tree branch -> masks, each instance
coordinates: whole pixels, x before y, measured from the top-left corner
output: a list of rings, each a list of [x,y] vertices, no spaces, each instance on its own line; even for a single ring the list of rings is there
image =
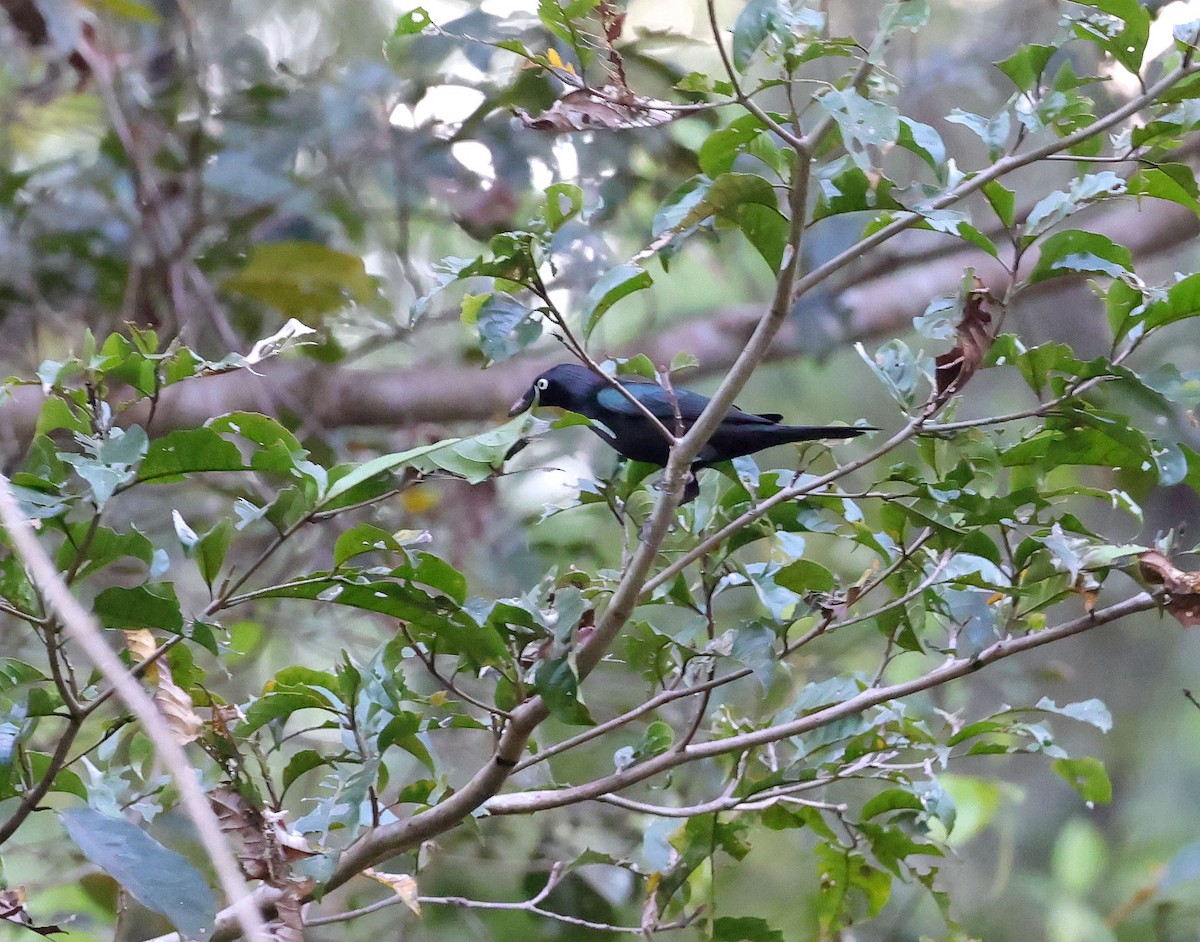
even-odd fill
[[[594,799],[618,791],[683,764],[749,749],[806,733],[880,704],[939,686],[968,675],[998,661],[1158,607],[1158,599],[1147,592],[1140,592],[1129,599],[1042,631],[1005,638],[990,645],[974,657],[951,658],[940,666],[914,679],[882,687],[869,688],[849,699],[793,721],[739,735],[692,745],[682,752],[667,752],[621,771],[581,785],[497,796],[483,805],[490,814],[526,814]]]

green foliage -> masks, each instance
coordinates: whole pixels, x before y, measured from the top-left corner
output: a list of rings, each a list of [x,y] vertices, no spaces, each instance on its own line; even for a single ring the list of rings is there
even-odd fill
[[[6,136],[0,171],[0,239],[15,261],[0,269],[4,310],[42,315],[0,404],[35,402],[8,466],[12,492],[50,558],[187,747],[249,877],[306,901],[352,879],[343,862],[397,860],[396,893],[412,871],[431,897],[504,896],[506,872],[527,874],[525,916],[652,934],[695,924],[700,938],[759,941],[865,934],[924,905],[947,940],[974,916],[947,874],[1018,798],[999,778],[1017,760],[1058,775],[1057,807],[1123,806],[1132,785],[1086,752],[1118,723],[1101,700],[1044,696],[1044,677],[995,672],[986,697],[973,697],[973,674],[1008,658],[1156,606],[1186,626],[1197,623],[1194,567],[1139,569],[1147,550],[1173,551],[1148,506],[1167,488],[1200,492],[1194,321],[1200,314],[1200,274],[1154,275],[1120,227],[1093,232],[1098,213],[1155,199],[1200,212],[1188,150],[1199,127],[1197,68],[1185,47],[1149,62],[1151,9],[1135,0],[1071,4],[1054,34],[1000,53],[1005,100],[944,108],[897,93],[896,33],[942,29],[946,12],[914,0],[884,4],[870,36],[845,36],[842,14],[784,0],[751,0],[728,25],[726,70],[699,73],[661,36],[625,32],[623,11],[597,0],[542,0],[525,20],[476,9],[436,25],[423,7],[365,29],[388,63],[303,74],[254,42],[215,51],[213,88],[196,76],[81,76],[78,97],[93,101],[91,149],[61,141],[44,154]],[[906,230],[921,231],[910,257],[982,259],[945,297],[920,298],[911,335],[852,311],[836,335],[889,334],[827,372],[832,420],[853,422],[862,401],[883,431],[851,443],[745,457],[699,473],[699,496],[678,508],[643,465],[589,481],[551,452],[582,419],[500,418],[507,402],[463,403],[454,371],[486,363],[500,388],[524,370],[503,361],[557,350],[674,388],[739,353],[757,371],[769,347],[816,333],[805,301],[838,318],[852,292],[827,280],[861,257],[863,286],[907,256],[873,254]],[[140,904],[195,938],[208,934],[217,909],[205,872],[178,855],[177,791],[106,677],[83,666],[46,587],[6,537],[0,563],[0,611],[10,643],[0,667],[0,829],[5,841],[53,807],[55,828]],[[1104,922],[1085,900],[1103,881],[1110,836],[1072,818],[1053,841],[1051,872],[1090,927]],[[1095,337],[1030,327],[1022,305],[1086,278]],[[757,864],[759,846],[787,847],[788,921],[723,886]],[[663,348],[698,297],[715,310],[752,292],[762,316],[731,326],[685,323],[704,354]],[[101,3],[105,17],[137,23],[190,30],[137,3]],[[444,866],[443,847],[466,859],[479,835],[504,858],[500,867]],[[434,419],[407,415],[412,377],[436,387]],[[1185,847],[1150,896],[1196,875]],[[367,431],[367,400],[386,402],[388,434]],[[601,342],[632,337],[627,356],[605,358]],[[1135,74],[1129,93],[1093,75]],[[324,396],[355,417],[345,435]],[[465,100],[469,113],[451,122],[437,110]]]

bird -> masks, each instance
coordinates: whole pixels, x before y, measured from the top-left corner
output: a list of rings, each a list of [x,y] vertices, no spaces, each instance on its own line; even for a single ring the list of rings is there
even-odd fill
[[[663,467],[669,460],[669,444],[662,431],[609,380],[583,365],[564,362],[541,373],[509,410],[512,417],[532,407],[558,407],[592,419],[591,429],[624,458]],[[817,440],[852,438],[877,429],[867,426],[796,426],[781,424],[781,413],[748,414],[734,406],[730,408],[708,441],[703,445],[692,464],[681,503],[687,503],[699,493],[696,471],[734,458],[749,455],[779,444]],[[668,389],[654,382],[622,378],[616,381],[670,432],[681,436],[691,428],[711,400],[706,396],[683,388]]]

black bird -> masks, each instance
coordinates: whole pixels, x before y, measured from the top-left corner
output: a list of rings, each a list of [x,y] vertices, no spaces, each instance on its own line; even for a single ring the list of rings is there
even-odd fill
[[[559,407],[595,420],[592,430],[625,458],[665,467],[669,456],[669,445],[659,429],[615,387],[583,365],[559,364],[538,376],[524,395],[511,408],[510,415],[518,414],[534,405]],[[793,426],[780,424],[781,414],[750,414],[732,406],[707,443],[701,449],[691,467],[692,474],[685,489],[684,503],[697,495],[696,470],[784,443],[856,437],[874,428],[835,426]],[[697,392],[677,388],[671,391],[653,382],[623,379],[619,382],[673,434],[687,433],[711,400]]]

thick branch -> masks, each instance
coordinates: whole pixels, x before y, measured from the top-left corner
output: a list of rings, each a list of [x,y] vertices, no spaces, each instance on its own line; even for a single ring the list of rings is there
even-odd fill
[[[623,789],[678,766],[700,760],[742,751],[803,734],[887,702],[940,686],[1001,660],[1157,607],[1159,601],[1146,592],[1141,592],[1131,598],[1043,631],[1005,638],[992,644],[974,657],[951,658],[940,666],[914,679],[882,687],[870,688],[847,700],[790,722],[731,737],[690,745],[685,750],[668,752],[616,773],[581,785],[496,796],[483,806],[492,814],[526,814],[594,799]]]

